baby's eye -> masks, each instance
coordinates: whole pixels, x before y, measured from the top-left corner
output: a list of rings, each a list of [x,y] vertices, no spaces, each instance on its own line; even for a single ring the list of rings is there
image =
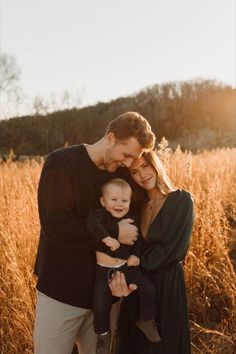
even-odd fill
[[[135,175],[137,172],[138,171],[130,171],[131,175]]]
[[[116,201],[117,199],[116,198],[112,198],[112,201]]]

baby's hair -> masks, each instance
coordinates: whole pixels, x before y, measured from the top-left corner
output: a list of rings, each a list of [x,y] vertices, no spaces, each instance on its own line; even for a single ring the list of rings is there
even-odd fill
[[[105,192],[107,187],[112,185],[115,186],[116,186],[124,190],[128,190],[130,191],[130,195],[132,195],[132,190],[128,182],[121,178],[115,178],[110,180],[104,184],[103,183],[102,190],[102,196]]]

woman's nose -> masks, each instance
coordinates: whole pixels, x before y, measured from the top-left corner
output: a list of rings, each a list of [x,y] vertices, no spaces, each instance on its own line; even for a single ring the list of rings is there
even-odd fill
[[[145,178],[145,175],[143,171],[139,171],[139,175],[142,182]]]

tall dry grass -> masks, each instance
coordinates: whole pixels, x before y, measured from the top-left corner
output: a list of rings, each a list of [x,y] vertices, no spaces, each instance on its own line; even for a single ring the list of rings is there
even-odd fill
[[[195,222],[190,249],[185,264],[186,279],[189,298],[192,344],[192,350],[194,354],[200,353],[229,354],[236,352],[234,345],[236,338],[236,310],[235,305],[236,283],[236,277],[229,255],[229,239],[233,225],[236,220],[236,197],[235,193],[236,177],[235,171],[236,163],[236,149],[224,149],[196,154],[185,153],[178,149],[174,152],[168,151],[164,143],[159,147],[160,153],[171,175],[177,186],[185,188],[192,193],[195,203]],[[37,186],[42,163],[30,162],[19,164],[8,161],[8,163],[0,165],[0,354],[19,354],[32,353],[32,327],[35,307],[33,266],[39,232],[36,197]]]
[[[36,194],[38,180],[41,168],[39,164],[35,163],[31,164],[27,163],[20,165],[8,161],[8,163],[0,165],[0,354],[19,354],[32,353],[32,325],[34,318],[34,281],[32,272],[39,231]]]

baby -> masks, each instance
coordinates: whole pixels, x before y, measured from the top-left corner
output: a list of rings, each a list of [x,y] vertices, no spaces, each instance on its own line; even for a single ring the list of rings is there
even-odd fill
[[[108,230],[115,227],[118,235],[118,223],[123,219],[131,218],[136,222],[135,217],[130,214],[130,207],[132,192],[130,185],[124,180],[119,178],[115,178],[104,184],[102,188],[102,194],[100,201],[103,208],[90,211],[87,221],[87,227],[96,240],[98,241],[96,249],[96,274],[93,305],[94,315],[94,325],[95,331],[98,335],[97,350],[96,354],[109,354],[111,337],[110,328],[110,312],[112,304],[112,295],[109,286],[109,281],[113,273],[118,270],[124,272],[127,283],[132,283],[136,284],[138,288],[140,315],[137,325],[151,342],[159,342],[160,338],[158,330],[155,323],[155,310],[156,292],[148,274],[143,271],[139,266],[142,252],[143,238],[139,231],[137,240],[132,246],[128,245],[120,244],[118,240],[110,234]]]

